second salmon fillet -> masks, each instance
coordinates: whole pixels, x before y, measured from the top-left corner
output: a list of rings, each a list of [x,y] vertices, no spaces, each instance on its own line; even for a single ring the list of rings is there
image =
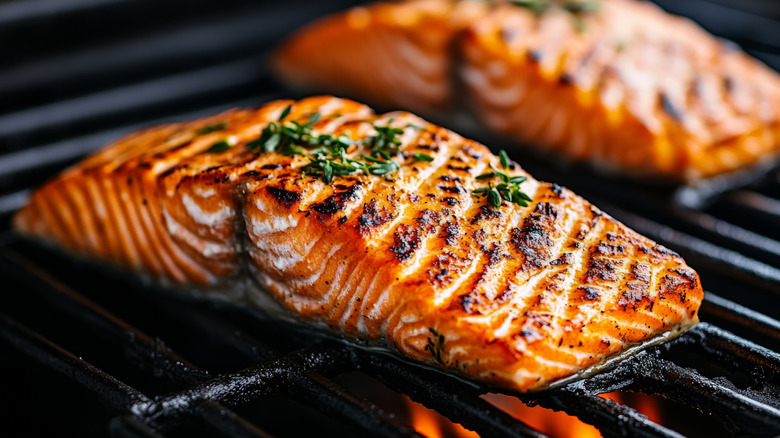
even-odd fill
[[[405,356],[467,377],[520,391],[539,390],[598,365],[636,345],[668,338],[695,324],[703,293],[697,275],[679,256],[631,230],[563,187],[535,180],[504,155],[496,157],[486,147],[404,112],[377,115],[360,103],[329,97],[316,97],[297,101],[274,101],[257,110],[237,110],[206,119],[158,127],[127,136],[71,168],[34,193],[28,205],[15,216],[15,227],[27,235],[54,243],[73,253],[133,270],[166,282],[210,291],[239,301],[246,298],[262,308],[277,308],[294,317],[343,334],[386,345]]]

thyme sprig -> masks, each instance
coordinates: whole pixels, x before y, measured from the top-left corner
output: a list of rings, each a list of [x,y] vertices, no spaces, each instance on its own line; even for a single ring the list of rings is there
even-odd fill
[[[302,167],[304,174],[315,175],[327,183],[331,183],[334,177],[358,173],[377,175],[387,175],[400,169],[400,164],[392,158],[401,154],[402,140],[398,137],[404,133],[404,129],[391,126],[392,118],[386,126],[372,125],[376,133],[360,141],[352,140],[348,135],[314,134],[312,127],[321,117],[319,113],[313,113],[305,123],[294,121],[285,121],[291,111],[291,105],[283,110],[277,121],[268,124],[257,139],[247,142],[245,146],[259,154],[277,152],[287,156],[303,156],[310,162]],[[206,152],[219,152],[227,150],[237,143],[229,138],[213,144]],[[369,152],[354,158],[347,158],[348,150],[354,150],[360,146],[365,147]],[[417,151],[412,157],[418,161],[433,161],[432,157]],[[409,124],[414,129],[425,129],[421,126]]]
[[[542,14],[548,11],[554,7],[557,7],[573,14],[591,13],[600,11],[601,5],[601,0],[518,0],[510,0],[513,5],[525,8],[536,14]]]
[[[601,0],[512,0],[511,3],[517,6],[525,8],[537,15],[541,15],[556,7],[561,9],[570,13],[573,19],[573,23],[575,28],[578,33],[583,33],[586,29],[586,23],[583,17],[587,14],[600,12],[601,6]]]
[[[211,125],[206,125],[194,131],[196,135],[203,135],[218,131],[223,131],[227,129],[227,125],[225,122]]]
[[[440,364],[444,364],[442,356],[445,344],[445,337],[434,329],[429,327],[428,329],[432,337],[428,337],[427,342],[425,349],[431,352],[433,358],[436,362]]]
[[[510,168],[510,161],[506,153],[503,149],[499,154],[501,166],[503,171],[497,169],[490,163],[490,167],[492,171],[478,176],[476,180],[482,180],[499,178],[501,182],[494,186],[492,181],[488,183],[488,187],[484,187],[473,190],[473,194],[486,196],[488,203],[495,208],[499,208],[502,204],[503,200],[525,207],[527,207],[532,198],[520,190],[520,185],[528,179],[524,176],[509,176],[505,171]]]

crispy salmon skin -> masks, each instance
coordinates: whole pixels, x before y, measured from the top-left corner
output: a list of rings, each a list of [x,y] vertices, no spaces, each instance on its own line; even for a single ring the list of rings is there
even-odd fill
[[[533,1],[522,7],[511,1],[454,0],[407,0],[362,6],[312,24],[280,47],[274,64],[281,80],[299,88],[313,88],[367,99],[369,103],[385,107],[401,107],[435,117],[468,106],[471,116],[490,130],[523,145],[530,145],[553,156],[589,163],[602,170],[663,182],[689,182],[745,168],[776,158],[780,149],[780,76],[733,45],[717,39],[688,20],[673,16],[648,2],[632,0]]]
[[[516,162],[494,156],[486,147],[403,111],[379,115],[360,103],[331,97],[315,97],[297,101],[274,101],[256,110],[235,110],[209,118],[153,128],[127,136],[66,171],[34,193],[28,205],[14,217],[15,227],[25,234],[54,243],[71,252],[131,269],[164,281],[201,288],[239,300],[242,293],[259,307],[279,306],[297,317],[349,336],[383,344],[410,358],[471,378],[520,391],[536,391],[599,364],[636,345],[668,336],[694,325],[703,294],[697,275],[679,256],[631,230],[563,187],[534,180]],[[489,194],[505,178],[525,193],[525,198]],[[330,145],[334,156],[326,156],[317,142]],[[351,162],[358,170],[343,170]]]

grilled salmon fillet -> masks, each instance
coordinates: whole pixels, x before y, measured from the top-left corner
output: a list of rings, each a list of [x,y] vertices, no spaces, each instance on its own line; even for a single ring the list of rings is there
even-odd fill
[[[718,40],[692,22],[668,14],[650,3],[631,0],[527,1],[527,5],[547,4],[545,11],[534,11],[507,1],[409,0],[357,8],[309,26],[280,48],[275,64],[280,78],[298,87],[341,92],[384,107],[396,105],[436,117],[432,109],[451,111],[459,106],[456,96],[465,95],[471,115],[489,129],[521,144],[529,144],[552,155],[590,163],[598,168],[627,175],[677,182],[692,181],[736,170],[775,158],[780,147],[780,76],[729,43]],[[447,25],[429,25],[429,20]]]
[[[293,36],[276,54],[273,64],[277,77],[296,88],[314,92],[340,93],[357,96],[388,108],[407,108],[420,113],[429,114],[446,111],[454,105],[455,79],[452,74],[452,45],[454,37],[476,18],[485,15],[489,8],[489,2],[473,1],[418,0],[398,3],[378,3],[368,7],[356,7],[342,14],[332,15],[312,24],[305,31]]]
[[[275,101],[255,110],[235,110],[210,118],[152,128],[127,136],[71,168],[39,189],[14,219],[15,228],[30,236],[49,241],[71,252],[133,270],[165,282],[205,290],[236,300],[246,299],[263,309],[280,308],[297,318],[346,335],[386,345],[405,356],[468,377],[518,391],[539,390],[586,371],[638,345],[663,340],[695,324],[703,293],[697,275],[678,255],[631,230],[565,188],[535,180],[516,163],[494,156],[486,147],[403,111],[379,115],[360,103],[331,97],[315,97],[297,101]],[[328,166],[365,160],[375,168],[349,173],[334,171],[329,179],[312,164],[322,155],[312,141],[337,140],[348,147]],[[519,185],[528,201],[485,195],[505,178]],[[271,139],[283,127],[311,131],[294,143]]]

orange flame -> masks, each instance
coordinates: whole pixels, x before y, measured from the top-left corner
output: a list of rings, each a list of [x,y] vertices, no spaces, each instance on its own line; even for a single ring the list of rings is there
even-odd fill
[[[481,397],[482,398],[517,419],[522,421],[533,428],[552,437],[595,438],[600,438],[601,434],[596,428],[581,421],[577,418],[562,412],[557,412],[537,406],[533,407],[528,406],[515,397],[499,394],[489,393]]]
[[[477,433],[469,430],[458,424],[452,422],[435,411],[427,408],[422,405],[407,398],[407,402],[411,423],[414,429],[419,433],[429,438],[446,438],[450,437],[469,438],[480,438]]]
[[[596,428],[562,412],[557,412],[541,407],[529,407],[517,398],[501,394],[489,393],[481,396],[486,401],[533,428],[551,437],[596,438],[602,437],[600,433]],[[407,398],[407,402],[411,424],[417,432],[429,438],[479,438],[478,434],[450,421],[445,417]],[[640,394],[612,392],[600,396],[620,403],[624,403],[644,414],[652,421],[660,423],[662,418],[661,411],[658,401],[651,397]]]

